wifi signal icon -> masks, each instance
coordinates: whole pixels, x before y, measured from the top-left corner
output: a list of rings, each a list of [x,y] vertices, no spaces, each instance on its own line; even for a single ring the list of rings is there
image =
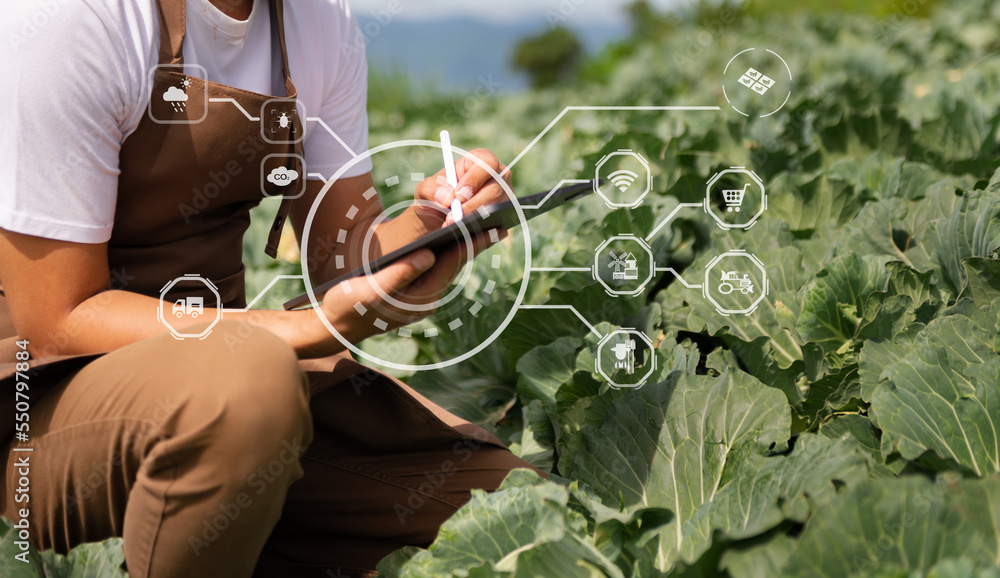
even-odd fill
[[[623,193],[638,179],[639,175],[636,173],[625,169],[621,169],[613,172],[608,175],[608,179]]]
[[[638,154],[629,149],[620,149],[604,156],[595,164],[594,192],[604,200],[606,205],[613,209],[626,207],[631,208],[639,206],[644,198],[651,191],[652,181],[649,164]],[[615,187],[621,192],[616,194]],[[603,186],[609,182],[612,186]]]

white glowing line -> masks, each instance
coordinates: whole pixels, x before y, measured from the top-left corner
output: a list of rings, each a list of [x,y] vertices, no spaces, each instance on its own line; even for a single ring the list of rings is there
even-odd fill
[[[258,295],[251,300],[246,307],[239,309],[222,309],[223,315],[227,312],[248,312],[279,280],[297,280],[304,281],[304,277],[301,275],[278,275],[270,281],[266,287],[260,291]]]
[[[686,287],[690,289],[698,289],[702,288],[702,284],[690,284],[683,279],[676,270],[670,267],[657,267],[654,272],[668,272],[674,275],[675,278],[679,281]]]
[[[360,156],[350,148],[321,118],[317,117],[307,117],[306,121],[315,121],[332,135],[337,142],[354,157]]]
[[[574,306],[570,305],[522,305],[518,308],[531,310],[532,309],[571,310],[599,339],[604,337],[588,320],[584,318]]]
[[[229,102],[233,104],[248,120],[253,121],[259,121],[261,118],[252,116],[233,98],[209,98],[209,102]]]
[[[660,231],[666,224],[670,222],[679,211],[683,208],[703,207],[702,203],[680,203],[677,207],[660,222],[644,239],[648,241]]]
[[[570,111],[721,111],[720,106],[568,106],[552,121],[549,124],[526,148],[522,150],[500,175],[501,177],[508,173],[515,164],[546,134]]]
[[[538,209],[561,188],[566,185],[588,183],[588,180],[572,179],[564,179],[559,182],[544,198],[535,205],[522,205],[522,209],[527,209],[534,210]]]

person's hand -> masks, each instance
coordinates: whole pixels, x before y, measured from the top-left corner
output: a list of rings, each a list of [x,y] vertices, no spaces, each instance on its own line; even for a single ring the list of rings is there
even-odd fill
[[[324,295],[321,311],[339,333],[354,344],[366,338],[422,319],[434,313],[434,303],[445,295],[452,282],[465,263],[493,243],[485,232],[472,240],[473,254],[469,254],[467,244],[460,243],[436,257],[431,251],[425,249],[416,252],[369,276],[352,278],[335,286]],[[380,294],[379,290],[398,302],[392,303]],[[499,230],[499,239],[506,237],[506,232]],[[330,341],[328,332],[325,341]]]
[[[499,182],[492,174],[467,156],[463,156],[455,163],[458,187],[453,189],[447,182],[444,169],[418,183],[415,194],[416,202],[413,207],[414,212],[428,232],[438,229],[451,223],[449,211],[453,199],[457,198],[462,202],[463,214],[469,214],[481,206],[508,200],[508,196]],[[469,152],[498,174],[504,173],[506,167],[502,165],[494,154],[485,149],[477,149]],[[503,180],[510,186],[510,172],[503,174]]]

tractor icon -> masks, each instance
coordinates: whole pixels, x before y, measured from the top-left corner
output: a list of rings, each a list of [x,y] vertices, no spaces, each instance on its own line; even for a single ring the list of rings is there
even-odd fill
[[[196,318],[204,312],[204,297],[190,297],[186,300],[182,298],[177,300],[172,307],[172,313],[179,318],[189,314],[192,318]]]
[[[722,295],[727,295],[738,289],[745,295],[754,293],[754,286],[750,279],[748,274],[744,274],[742,278],[738,277],[737,271],[722,271],[721,282],[717,289]]]

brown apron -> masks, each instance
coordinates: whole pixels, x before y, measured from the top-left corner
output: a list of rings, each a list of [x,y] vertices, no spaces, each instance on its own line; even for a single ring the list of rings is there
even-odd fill
[[[170,298],[202,296],[206,306],[239,307],[246,306],[242,238],[250,223],[250,212],[265,196],[281,196],[282,189],[261,178],[273,168],[295,160],[286,155],[302,155],[301,139],[292,138],[294,123],[268,125],[268,139],[262,138],[261,124],[250,120],[231,102],[209,102],[213,99],[232,99],[253,116],[259,116],[265,103],[276,98],[288,100],[268,103],[268,110],[294,119],[296,89],[290,77],[285,43],[282,0],[270,1],[272,36],[277,35],[285,95],[269,96],[227,86],[184,74],[182,47],[185,35],[185,0],[158,0],[160,27],[159,65],[154,75],[148,112],[122,146],[115,220],[108,251],[112,287],[158,298],[165,283],[187,274],[196,274],[213,282],[222,298],[219,304],[209,289],[198,282],[178,286]],[[31,398],[35,402],[49,386],[98,356],[92,355],[32,360]],[[0,291],[0,392],[14,392],[16,336],[5,297]],[[0,443],[9,439],[14,431],[14,395],[0,395]],[[283,198],[264,250],[273,257],[292,199]],[[180,111],[160,95],[173,88],[184,89],[189,97]],[[299,144],[273,144],[269,141],[289,143],[299,139]],[[294,167],[303,179],[301,165]]]

